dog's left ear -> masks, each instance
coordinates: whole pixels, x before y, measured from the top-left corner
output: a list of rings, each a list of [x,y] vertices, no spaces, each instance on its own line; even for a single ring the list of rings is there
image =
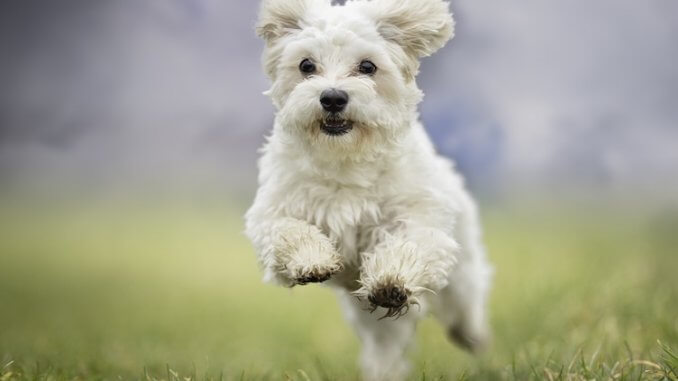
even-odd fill
[[[264,52],[263,59],[264,68],[269,76],[275,80],[276,76],[276,69],[285,44],[278,44],[281,40],[302,30],[304,26],[304,20],[312,9],[317,8],[322,10],[321,6],[330,6],[329,0],[263,0],[261,4],[258,22],[256,26],[257,33],[266,43],[267,47]]]
[[[270,46],[280,38],[301,29],[303,20],[310,8],[314,5],[325,1],[319,0],[263,0],[260,7],[259,20],[256,27],[257,34]]]
[[[387,40],[398,44],[410,55],[419,58],[431,55],[441,48],[454,36],[454,22],[449,9],[449,3],[442,0],[372,0],[366,4],[366,10],[377,24],[380,34]]]

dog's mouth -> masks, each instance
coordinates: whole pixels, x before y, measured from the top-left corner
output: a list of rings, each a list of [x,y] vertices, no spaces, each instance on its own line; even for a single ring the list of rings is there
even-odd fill
[[[339,136],[344,135],[351,131],[353,127],[353,123],[335,114],[329,114],[325,119],[321,121],[320,127],[323,133],[330,136]]]

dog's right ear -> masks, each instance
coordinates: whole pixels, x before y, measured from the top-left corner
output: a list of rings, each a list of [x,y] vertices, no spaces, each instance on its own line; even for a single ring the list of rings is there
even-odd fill
[[[372,0],[365,3],[366,11],[376,23],[380,33],[386,40],[399,44],[411,57],[419,58],[431,55],[446,44],[454,35],[454,22],[449,7],[449,3],[445,0]]]
[[[301,24],[310,7],[317,0],[263,0],[260,8],[259,19],[256,29],[257,33],[269,46],[273,44],[280,38],[302,28]]]

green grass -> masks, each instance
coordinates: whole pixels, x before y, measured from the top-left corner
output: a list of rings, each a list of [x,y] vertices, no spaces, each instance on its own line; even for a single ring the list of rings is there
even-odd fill
[[[63,203],[54,207],[6,200],[0,206],[0,380],[355,380],[359,376],[356,359],[359,343],[342,318],[332,291],[315,285],[289,290],[263,285],[250,247],[243,235],[239,213],[228,207],[191,207],[174,203],[159,203],[153,207],[121,203]],[[485,216],[487,243],[497,271],[491,302],[494,341],[491,351],[479,359],[470,356],[448,344],[441,329],[431,319],[421,323],[412,357],[414,361],[413,380],[678,380],[678,226],[675,214],[653,215],[590,208],[510,209],[493,208]]]

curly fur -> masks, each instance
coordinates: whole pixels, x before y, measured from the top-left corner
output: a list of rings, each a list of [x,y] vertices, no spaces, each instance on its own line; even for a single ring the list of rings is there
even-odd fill
[[[453,36],[453,21],[446,2],[439,0],[352,0],[341,6],[331,6],[328,0],[263,0],[257,32],[267,42],[262,62],[273,83],[268,93],[277,109],[274,127],[262,151],[258,193],[246,216],[246,233],[253,243],[266,280],[289,287],[324,281],[337,290],[346,315],[363,341],[362,363],[366,380],[398,380],[406,376],[407,366],[403,357],[410,343],[417,320],[427,312],[433,312],[450,333],[450,337],[473,351],[483,347],[488,339],[485,305],[491,272],[484,255],[476,207],[450,161],[438,155],[418,119],[417,106],[423,96],[415,81],[420,59],[440,49]],[[327,113],[319,102],[320,93],[333,87],[349,93],[349,103],[340,116],[352,122],[353,129],[341,136],[326,135],[320,128]],[[360,62],[368,58],[379,68],[374,75],[363,75],[356,70]],[[299,72],[299,63],[310,58],[318,68],[311,76]]]

